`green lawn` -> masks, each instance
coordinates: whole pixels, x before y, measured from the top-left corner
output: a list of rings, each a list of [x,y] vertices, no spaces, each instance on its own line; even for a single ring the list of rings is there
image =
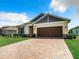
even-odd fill
[[[0,37],[0,47],[3,46],[11,44],[17,42],[25,40],[27,40],[27,38],[17,37],[16,38],[12,37]]]
[[[69,48],[74,58],[75,59],[79,59],[79,35],[76,40],[65,40],[65,41]]]

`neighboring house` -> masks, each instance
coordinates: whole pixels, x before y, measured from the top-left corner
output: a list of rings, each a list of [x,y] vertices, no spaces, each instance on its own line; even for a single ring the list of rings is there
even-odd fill
[[[78,26],[76,27],[75,27],[69,30],[69,34],[72,34],[79,35],[79,26]]]
[[[14,34],[18,34],[18,26],[4,26],[6,27],[2,27],[2,34],[9,35]]]
[[[0,36],[2,33],[2,28],[0,26]]]
[[[70,21],[71,20],[61,17],[48,14],[41,14],[43,13],[40,14],[30,21],[30,22],[25,24],[24,27],[24,34],[29,34],[30,36],[34,34],[35,34],[36,37],[62,37],[67,34],[68,34],[68,24]]]

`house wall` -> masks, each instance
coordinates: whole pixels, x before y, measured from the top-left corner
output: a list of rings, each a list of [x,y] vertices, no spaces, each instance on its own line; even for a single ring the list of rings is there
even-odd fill
[[[18,27],[5,27],[7,28],[3,28],[2,31],[3,35],[6,31],[6,34],[10,33],[12,31],[13,35],[14,33],[13,32],[15,32],[15,34],[18,34]]]
[[[73,28],[75,29],[71,29],[69,32],[69,34],[74,34],[79,35],[79,28]]]
[[[32,26],[32,24],[26,24],[24,27],[24,34],[29,34],[29,26]]]
[[[77,30],[78,32],[78,36],[79,34],[79,28]]]
[[[8,34],[10,35],[13,34],[17,34],[17,30],[5,30],[3,34],[9,35]]]
[[[54,22],[42,23],[34,24],[33,30],[34,29],[33,31],[35,35],[36,34],[37,36],[37,28],[44,27],[51,27],[58,26],[62,26],[63,27],[62,31],[63,29],[63,34],[68,34],[68,21],[56,21],[58,22]]]
[[[72,32],[73,30],[73,34],[76,34],[77,29],[73,29]]]
[[[24,34],[29,34],[29,28],[27,24],[24,28]]]

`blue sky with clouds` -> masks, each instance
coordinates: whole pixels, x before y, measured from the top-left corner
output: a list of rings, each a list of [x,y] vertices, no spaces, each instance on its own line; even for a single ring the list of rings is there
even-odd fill
[[[77,9],[78,11],[78,6],[76,5],[77,3],[75,2],[79,2],[76,0],[75,1],[74,3],[74,0],[66,0],[68,1],[62,0],[0,0],[0,26],[11,25],[17,25],[22,23],[27,22],[34,17],[40,13],[47,13],[48,12],[52,14],[64,17],[71,19],[71,22],[69,24],[69,29],[78,25],[79,25],[79,21],[78,14],[76,13],[78,13]],[[69,4],[70,1],[72,4]]]

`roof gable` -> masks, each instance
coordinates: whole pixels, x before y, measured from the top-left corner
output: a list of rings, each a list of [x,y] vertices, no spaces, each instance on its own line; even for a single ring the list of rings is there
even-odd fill
[[[41,17],[45,15],[42,13],[39,14],[39,15],[33,18],[30,22],[34,22],[35,21]]]
[[[66,21],[70,22],[70,19],[69,19],[62,17],[57,16],[49,14],[44,14],[42,13],[40,14],[30,21],[31,22],[36,23],[47,22],[48,15],[50,19],[49,22],[58,21]],[[45,19],[46,19],[46,20],[45,21]]]

